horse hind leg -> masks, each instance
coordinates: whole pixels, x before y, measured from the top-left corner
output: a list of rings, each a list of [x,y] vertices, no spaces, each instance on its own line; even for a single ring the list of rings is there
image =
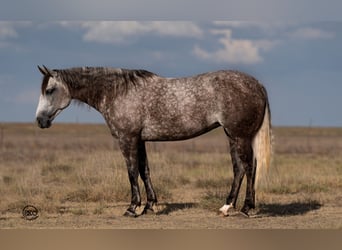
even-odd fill
[[[244,215],[248,216],[248,213],[251,208],[255,208],[255,179],[256,165],[254,161],[253,151],[252,144],[252,140],[248,139],[249,138],[246,138],[238,140],[238,155],[244,167],[247,179],[247,183],[245,199],[244,204],[240,212],[244,214]]]
[[[248,216],[248,212],[250,208],[255,208],[255,192],[254,188],[255,176],[255,165],[253,161],[253,151],[252,147],[251,140],[247,138],[230,138],[230,152],[232,160],[233,167],[234,177],[230,192],[227,198],[226,203],[220,210],[224,216],[228,216],[228,210],[233,207],[235,208],[238,196],[244,175],[246,174],[247,178],[247,184],[245,201],[243,207],[241,211],[243,214]]]
[[[226,203],[219,210],[224,216],[228,216],[228,212],[231,208],[236,207],[236,204],[239,192],[243,178],[245,174],[245,168],[240,156],[239,155],[239,145],[237,141],[232,139],[230,139],[230,151],[233,167],[234,178],[232,184],[230,192],[226,200]]]
[[[256,163],[253,159],[247,166],[246,173],[247,179],[246,196],[245,200],[244,205],[241,210],[241,214],[242,213],[247,216],[249,216],[248,213],[250,209],[254,209],[255,207],[255,187],[256,167]]]

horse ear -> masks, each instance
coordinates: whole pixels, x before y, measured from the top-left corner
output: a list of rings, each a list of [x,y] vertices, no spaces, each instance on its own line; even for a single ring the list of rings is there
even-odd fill
[[[49,77],[54,77],[56,74],[56,72],[52,70],[51,70],[44,65],[43,66],[43,67],[47,73],[47,75],[51,76]]]
[[[48,76],[53,77],[57,74],[52,70],[48,69],[44,64],[42,69],[39,65],[38,67],[39,71],[45,76]]]
[[[46,73],[45,69],[41,68],[39,65],[37,66],[39,70],[44,76],[47,75],[47,71]]]

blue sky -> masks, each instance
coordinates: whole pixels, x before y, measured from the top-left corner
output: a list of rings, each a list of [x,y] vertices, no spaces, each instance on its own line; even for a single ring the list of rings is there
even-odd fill
[[[35,110],[38,101],[41,79],[37,66],[43,64],[52,68],[64,68],[76,66],[109,66],[127,68],[143,68],[167,77],[187,76],[220,69],[237,69],[248,73],[259,79],[267,87],[271,106],[273,124],[291,126],[342,126],[342,63],[342,21],[332,21],[213,21],[209,20],[187,21],[62,21],[19,21],[0,21],[0,122],[34,122]],[[96,111],[82,107],[74,106],[64,111],[56,118],[56,122],[103,122],[102,117]]]

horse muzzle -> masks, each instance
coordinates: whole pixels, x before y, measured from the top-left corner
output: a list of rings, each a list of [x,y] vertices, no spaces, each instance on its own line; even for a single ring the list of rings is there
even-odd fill
[[[62,110],[63,109],[58,109],[55,111],[50,115],[49,115],[45,112],[39,113],[39,114],[36,118],[37,123],[40,128],[49,128],[52,124],[52,122],[55,118]]]
[[[49,128],[50,127],[52,123],[51,119],[50,119],[47,117],[38,117],[36,118],[37,124],[38,126],[43,129],[45,128]]]

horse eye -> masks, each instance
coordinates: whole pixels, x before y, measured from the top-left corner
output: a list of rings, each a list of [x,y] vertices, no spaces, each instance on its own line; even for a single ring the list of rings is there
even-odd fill
[[[45,92],[46,95],[51,95],[55,90],[55,88],[50,88],[52,89],[47,89]]]

